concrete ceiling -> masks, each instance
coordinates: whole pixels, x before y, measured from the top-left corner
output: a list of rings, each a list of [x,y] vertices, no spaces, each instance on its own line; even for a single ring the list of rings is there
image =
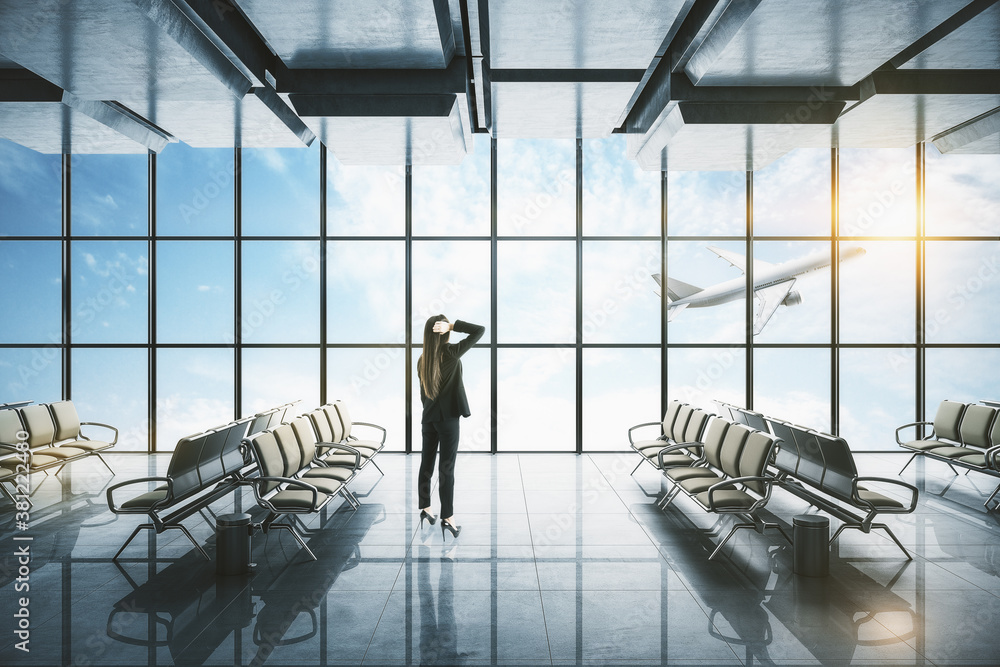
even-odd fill
[[[674,170],[757,169],[800,146],[897,147],[931,140],[943,152],[1000,152],[1000,0],[573,0],[89,0],[0,1],[0,136],[49,153],[138,153],[164,150],[178,140],[194,146],[304,147],[319,139],[347,164],[452,164],[462,161],[479,131],[496,137],[585,138],[627,134],[628,153],[645,168]]]

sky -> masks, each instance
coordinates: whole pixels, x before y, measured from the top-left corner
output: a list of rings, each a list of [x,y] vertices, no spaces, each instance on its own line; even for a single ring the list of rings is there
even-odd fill
[[[247,415],[295,399],[304,412],[320,401],[320,190],[327,192],[327,393],[350,403],[355,418],[387,426],[391,450],[404,447],[406,327],[419,345],[423,321],[433,313],[490,325],[490,140],[476,136],[475,151],[458,167],[413,167],[411,322],[406,322],[405,172],[399,167],[346,167],[330,155],[326,184],[319,180],[319,148],[243,150],[242,263],[236,276],[234,151],[170,145],[157,158],[156,241],[150,249],[146,158],[142,156],[73,156],[72,163],[71,325],[72,350],[72,395],[84,420],[114,423],[123,429],[121,449],[145,449],[147,439],[150,296],[155,291],[157,448],[169,451],[180,437],[232,420],[235,407],[235,298],[241,296],[242,412]],[[499,443],[501,450],[571,450],[576,446],[576,356],[568,349],[576,337],[575,141],[526,139],[498,141],[497,329],[496,336]],[[584,450],[623,449],[629,425],[660,419],[660,303],[650,274],[660,272],[660,173],[643,171],[627,158],[622,137],[584,141],[582,284]],[[840,431],[859,449],[893,449],[893,428],[914,419],[915,356],[903,346],[915,342],[916,229],[914,149],[840,151],[841,246],[859,243],[867,254],[840,265]],[[746,405],[815,428],[830,429],[831,354],[831,338],[831,271],[827,269],[797,279],[802,305],[780,308],[754,342],[752,398],[746,395],[745,301],[685,311],[667,326],[668,351],[668,396],[714,410],[715,399]],[[0,336],[0,400],[55,401],[62,395],[62,361],[56,350],[26,346],[61,342],[60,160],[0,140],[0,277],[0,306],[7,315]],[[941,155],[927,148],[926,249],[927,341],[937,344],[999,344],[1000,241],[946,239],[941,236],[1000,236],[1000,157]],[[744,253],[746,175],[741,172],[671,172],[667,177],[669,235],[667,262],[669,276],[704,288],[741,274],[707,246]],[[830,251],[830,151],[800,148],[754,174],[754,257],[775,263]],[[944,348],[927,349],[927,409],[931,415],[940,399],[1000,398],[994,377],[1000,349]],[[474,349],[465,357],[465,376],[473,414],[463,425],[463,451],[490,450],[490,350]],[[414,440],[419,440],[419,401],[415,399]]]

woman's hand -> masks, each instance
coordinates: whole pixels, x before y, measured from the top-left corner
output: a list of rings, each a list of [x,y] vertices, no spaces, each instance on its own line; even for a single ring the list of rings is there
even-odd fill
[[[440,320],[435,322],[433,326],[433,332],[441,334],[445,334],[451,331],[453,327],[453,324],[446,321]]]

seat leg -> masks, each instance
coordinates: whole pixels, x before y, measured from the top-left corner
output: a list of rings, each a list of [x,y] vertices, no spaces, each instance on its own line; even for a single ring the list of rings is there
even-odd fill
[[[380,474],[384,476],[385,473],[383,472],[376,462],[373,457],[373,458],[369,459],[369,462],[378,470]]]
[[[919,452],[916,452],[912,454],[912,455],[908,460],[905,465],[901,468],[897,474],[902,474],[902,473],[914,459],[918,456]]]
[[[110,472],[114,475],[116,474],[115,472],[107,462],[104,458],[100,452],[94,452],[98,459],[107,467]]]
[[[1000,495],[1000,485],[999,485],[990,496],[984,504],[984,505],[988,510],[993,509],[997,508],[990,508],[990,504],[999,493]],[[1000,502],[998,502],[998,507],[1000,507]]]
[[[184,535],[188,538],[195,547],[202,555],[205,559],[210,561],[211,559],[201,546],[197,543],[189,532],[183,525],[177,524],[165,526],[164,530],[174,529],[178,529],[182,531]]]
[[[631,475],[635,475],[633,474],[637,471],[644,461],[642,460],[639,461],[639,462],[630,474]]]
[[[18,501],[15,498],[8,490],[4,485],[4,483],[0,483],[0,492],[9,499],[16,505]],[[32,505],[30,499],[25,495],[24,500],[28,502],[30,508]]]
[[[313,553],[302,539],[298,533],[291,525],[275,523],[270,526],[271,529],[283,529],[289,531],[300,545],[309,555],[313,561],[318,560],[314,553]]]
[[[740,523],[733,526],[729,533],[717,546],[710,555],[708,560],[712,560],[739,529],[753,528],[756,527],[752,524]]]
[[[888,526],[882,522],[877,524],[871,524],[871,528],[878,528],[883,530],[906,556],[907,560],[912,560],[912,556],[902,544]],[[840,526],[831,539],[829,543],[831,546],[845,529],[856,529],[865,532],[870,532],[864,530],[860,525],[844,524]]]
[[[951,463],[947,463],[948,467],[951,468],[954,474],[956,475],[960,474],[958,472]]]
[[[113,561],[116,561],[120,555],[130,543],[139,533],[141,530],[145,529],[154,530],[153,524],[149,523],[145,523],[137,526],[125,542],[112,558]]]

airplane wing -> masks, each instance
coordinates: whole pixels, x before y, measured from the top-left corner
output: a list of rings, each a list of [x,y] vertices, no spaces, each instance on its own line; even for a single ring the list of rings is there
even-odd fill
[[[735,267],[745,273],[746,271],[746,260],[745,256],[713,246],[708,246],[708,249],[731,264],[731,266]]]
[[[759,334],[777,309],[785,299],[795,282],[795,278],[781,283],[757,290],[754,295],[759,301],[754,323],[754,335]]]
[[[745,275],[746,271],[746,260],[745,256],[735,252],[729,251],[713,246],[708,246],[709,249],[720,257],[728,262],[734,267],[740,269]],[[754,264],[757,270],[774,266],[773,264],[755,258]]]

